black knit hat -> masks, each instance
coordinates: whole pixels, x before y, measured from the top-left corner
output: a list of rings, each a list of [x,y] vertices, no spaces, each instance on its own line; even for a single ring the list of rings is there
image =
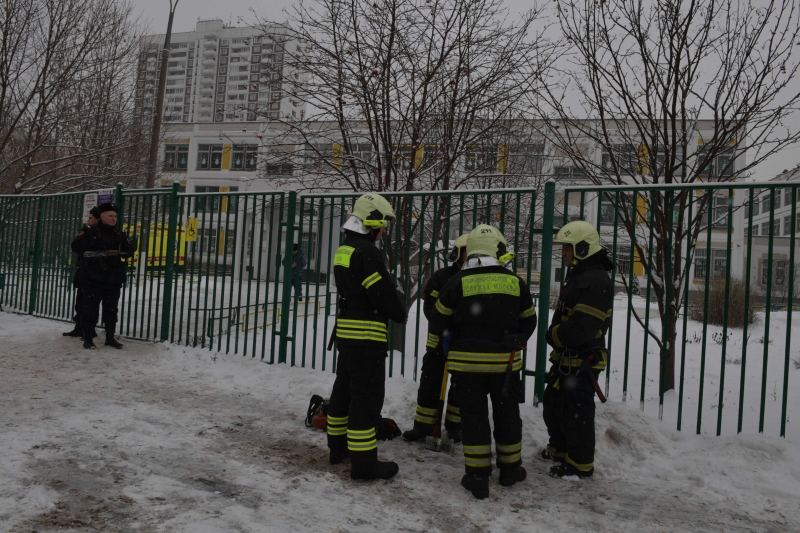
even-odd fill
[[[119,210],[118,207],[115,203],[108,202],[106,203],[101,204],[95,209],[97,209],[99,214],[103,214],[101,213],[109,211],[113,211],[117,214]]]
[[[90,209],[89,213],[95,218],[99,219],[100,215],[100,211],[98,207],[99,206],[96,206],[91,209]]]

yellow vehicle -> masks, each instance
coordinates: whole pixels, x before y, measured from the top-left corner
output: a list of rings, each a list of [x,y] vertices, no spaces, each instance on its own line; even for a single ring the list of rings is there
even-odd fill
[[[168,229],[168,225],[154,222],[151,226],[151,237],[148,242],[147,263],[147,268],[166,268]],[[123,223],[123,230],[128,236],[134,249],[134,255],[128,262],[129,267],[137,268],[139,263],[142,224],[137,222],[134,227],[128,223]],[[185,264],[186,242],[185,228],[179,225],[176,230],[176,247],[174,263],[175,268],[183,268]]]

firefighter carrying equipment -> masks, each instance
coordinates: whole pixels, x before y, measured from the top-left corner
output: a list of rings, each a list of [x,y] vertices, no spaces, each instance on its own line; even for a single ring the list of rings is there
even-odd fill
[[[553,242],[555,244],[561,244],[572,245],[574,260],[584,260],[600,251],[602,249],[598,232],[593,225],[585,221],[573,221],[563,226],[559,231]]]

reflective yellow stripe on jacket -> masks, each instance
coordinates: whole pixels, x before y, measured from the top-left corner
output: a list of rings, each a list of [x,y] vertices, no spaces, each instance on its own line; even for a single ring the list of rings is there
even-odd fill
[[[450,350],[447,362],[447,371],[453,372],[503,373],[506,370],[511,352],[499,353],[484,353],[456,351]],[[517,351],[514,360],[512,367],[512,371],[519,371],[522,367],[521,351]]]
[[[436,348],[439,344],[440,339],[437,335],[430,333],[428,333],[427,341],[426,346],[428,348]]]
[[[379,342],[387,342],[387,328],[385,324],[381,322],[351,319],[337,319],[336,334],[337,338],[360,340],[367,340]]]

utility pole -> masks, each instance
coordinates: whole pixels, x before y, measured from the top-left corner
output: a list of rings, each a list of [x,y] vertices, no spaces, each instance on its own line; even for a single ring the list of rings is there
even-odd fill
[[[170,9],[166,34],[162,54],[159,79],[154,111],[149,154],[148,171],[146,185],[145,189],[153,189],[155,186],[155,180],[157,173],[157,168],[161,121],[162,123],[163,103],[165,94],[166,84],[167,67],[170,54],[171,35],[175,10],[179,0],[170,0]]]
[[[170,53],[171,35],[175,10],[179,0],[170,0],[170,10],[161,61],[160,72],[156,97],[150,146],[147,177],[145,189],[155,189],[155,180],[157,173],[160,133],[160,128],[162,120],[163,104],[165,94],[167,69]],[[138,279],[142,279],[146,273],[147,265],[147,256],[150,248],[152,207],[147,209],[141,226],[138,271]]]

